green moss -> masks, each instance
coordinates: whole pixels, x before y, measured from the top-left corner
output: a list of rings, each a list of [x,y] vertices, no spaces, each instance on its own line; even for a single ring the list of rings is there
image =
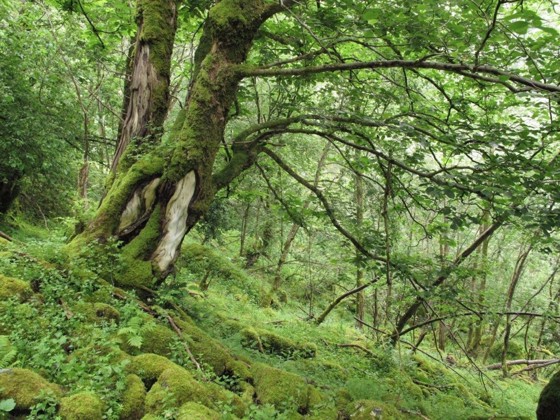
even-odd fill
[[[252,368],[255,390],[258,399],[261,404],[270,404],[281,410],[304,412],[308,412],[312,403],[316,403],[319,398],[315,391],[304,379],[297,375],[290,373],[259,363],[254,363]]]
[[[61,396],[61,390],[58,385],[50,383],[42,377],[34,372],[26,369],[16,368],[11,369],[0,369],[0,400],[12,398],[16,401],[16,410],[24,410],[28,409],[40,401],[44,395],[50,395],[57,398]]]
[[[146,353],[133,357],[130,364],[127,367],[127,372],[133,373],[139,376],[143,380],[149,382],[155,381],[161,374],[164,370],[174,367],[179,367],[177,365],[165,357],[154,354]]]
[[[316,345],[312,343],[297,343],[273,333],[265,330],[252,328],[247,328],[241,331],[242,339],[242,343],[244,346],[268,353],[282,356],[286,358],[294,358],[298,357],[305,358],[311,358],[315,357],[317,349]]]
[[[349,416],[353,420],[369,420],[373,418],[388,419],[396,420],[407,419],[398,410],[393,407],[382,402],[369,400],[361,400],[350,403],[347,407],[346,410]]]
[[[191,374],[186,370],[178,366],[175,366],[163,371],[158,380],[151,388],[146,397],[146,408],[148,412],[157,414],[161,412],[166,408],[180,406],[188,402],[196,402],[211,408],[217,408],[221,405],[228,404],[232,406],[236,415],[243,416],[246,407],[242,400],[234,394],[223,389],[218,385],[211,383],[203,384],[195,380]]]
[[[134,374],[131,374],[126,377],[125,388],[122,397],[122,410],[120,414],[120,420],[132,420],[141,418],[144,413],[144,403],[146,395],[146,389],[140,377]]]
[[[177,338],[176,334],[168,328],[158,324],[151,324],[142,328],[139,333],[142,338],[142,345],[138,348],[129,345],[125,339],[120,345],[121,349],[131,354],[144,353],[151,353],[167,357],[171,356],[172,352],[172,345]]]
[[[122,249],[121,258],[123,269],[117,279],[118,283],[124,286],[141,287],[149,287],[153,285],[154,279],[151,262],[146,260],[152,253],[160,235],[161,211],[161,207],[156,205],[146,225],[136,237]]]
[[[222,417],[219,413],[209,408],[197,403],[193,402],[187,402],[181,406],[177,414],[177,420],[218,420]]]
[[[113,321],[116,323],[118,323],[120,319],[120,313],[117,309],[112,306],[108,304],[97,302],[93,303],[85,302],[80,302],[73,307],[74,311],[85,316],[86,321],[93,322],[108,322]]]
[[[25,301],[31,297],[33,293],[27,282],[17,279],[5,276],[0,274],[0,301],[12,298],[16,298],[21,302]]]
[[[141,333],[143,340],[141,348],[143,352],[152,353],[168,357],[171,356],[172,350],[172,344],[177,340],[177,334],[170,330],[170,329],[160,325],[154,326],[156,327],[144,328]]]
[[[73,395],[69,397],[62,398],[60,403],[59,414],[63,420],[99,420],[103,419],[104,409],[104,405],[97,395],[89,391],[85,391]]]
[[[235,360],[226,348],[218,342],[210,337],[199,328],[191,322],[176,320],[177,324],[183,333],[188,342],[191,351],[199,361],[210,365],[217,376],[221,376],[229,372],[233,372],[240,377],[246,377],[247,369],[245,369],[240,372],[236,372],[236,368],[242,368]]]
[[[549,382],[542,391],[538,402],[538,406],[536,411],[538,420],[560,420],[560,370],[551,378]]]

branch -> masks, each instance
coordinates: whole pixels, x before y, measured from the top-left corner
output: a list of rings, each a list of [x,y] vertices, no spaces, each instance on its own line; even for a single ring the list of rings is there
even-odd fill
[[[287,164],[285,164],[281,158],[269,149],[263,147],[263,152],[265,153],[280,166],[280,167],[297,181],[308,189],[313,192],[322,204],[331,222],[340,233],[344,236],[365,256],[373,260],[386,263],[386,259],[373,254],[369,251],[349,232],[343,227],[335,217],[333,209],[324,195],[321,191],[292,170]]]
[[[431,284],[430,288],[432,289],[436,288],[442,284],[457,267],[466,259],[487,239],[504,223],[505,219],[502,217],[496,221],[473,242],[470,246],[457,256],[451,265],[447,267],[443,273]],[[391,341],[395,344],[404,327],[408,321],[412,318],[424,301],[424,297],[418,296],[415,301],[407,311],[400,319],[397,324],[395,331],[391,337]]]
[[[1,231],[0,232],[0,237],[9,241],[9,242],[13,242],[14,240],[13,238]]]
[[[341,295],[334,300],[323,312],[316,320],[316,324],[319,325],[323,322],[330,312],[343,300],[350,296],[359,292],[373,284],[378,281],[375,279],[363,285],[349,291]]]
[[[532,366],[533,365],[537,365],[537,367],[542,367],[558,363],[560,363],[560,359],[545,359],[533,360],[519,359],[517,360],[507,361],[506,364],[507,366],[524,365]],[[486,367],[487,370],[497,370],[502,368],[502,363],[496,363]]]
[[[501,70],[491,66],[485,65],[480,66],[454,63],[444,63],[428,61],[392,60],[381,60],[379,61],[338,63],[319,66],[315,66],[296,68],[275,69],[257,68],[244,68],[239,72],[242,77],[249,77],[259,76],[263,77],[280,76],[298,76],[330,72],[345,71],[365,69],[391,68],[430,69],[460,74],[466,77],[475,78],[480,74],[486,74],[508,79],[513,82],[534,89],[549,92],[560,92],[560,86],[556,85],[547,84],[517,75],[508,71]],[[499,83],[503,80],[497,79],[488,79],[489,82]]]

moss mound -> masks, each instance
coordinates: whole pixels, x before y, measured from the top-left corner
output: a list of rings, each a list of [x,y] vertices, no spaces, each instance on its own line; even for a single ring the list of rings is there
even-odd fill
[[[144,404],[146,396],[146,390],[141,378],[135,374],[131,374],[126,377],[125,388],[122,397],[122,410],[120,414],[120,420],[132,420],[141,418],[144,414]]]
[[[80,302],[73,307],[74,311],[84,316],[86,320],[90,322],[97,323],[109,322],[113,321],[118,324],[120,319],[120,313],[117,309],[110,305],[105,303],[97,302],[92,303],[88,302]]]
[[[99,420],[103,419],[104,411],[104,403],[92,392],[87,391],[78,393],[68,397],[62,398],[60,403],[59,414],[64,420]]]
[[[359,400],[349,404],[346,409],[349,417],[353,420],[368,420],[378,418],[382,419],[403,420],[411,417],[405,417],[396,409],[382,402],[369,400]]]
[[[255,392],[258,400],[262,404],[270,404],[283,411],[296,411],[300,413],[308,413],[314,406],[319,404],[322,398],[319,392],[315,388],[310,385],[300,376],[277,369],[261,363],[255,363],[252,367],[254,379]]]
[[[154,354],[146,353],[133,357],[130,364],[126,367],[128,372],[136,374],[144,381],[153,383],[160,376],[162,372],[170,368],[177,367],[179,366],[168,359],[162,356]]]
[[[317,348],[315,344],[311,343],[296,343],[295,341],[285,338],[266,330],[253,328],[246,328],[241,331],[242,339],[242,344],[246,347],[271,354],[275,354],[285,358],[312,358],[316,356]]]
[[[17,368],[11,369],[0,369],[0,400],[13,398],[16,403],[16,411],[27,410],[39,402],[45,396],[53,396],[56,398],[60,397],[62,393],[59,386],[51,383],[36,373],[30,370]]]
[[[219,386],[211,383],[203,384],[194,379],[192,375],[186,370],[178,366],[175,366],[163,371],[158,380],[151,388],[146,397],[146,410],[150,413],[155,414],[159,414],[166,408],[177,406],[181,406],[188,402],[195,402],[211,408],[216,408],[221,404],[227,404],[232,406],[235,414],[242,417],[246,409],[244,402],[236,395],[223,389]]]
[[[197,403],[193,402],[188,402],[180,407],[177,416],[177,420],[219,420],[221,417],[219,413],[209,408]]]
[[[551,379],[541,392],[536,413],[538,420],[560,420],[560,370]]]
[[[25,301],[31,297],[33,293],[28,283],[24,281],[17,279],[5,276],[0,273],[0,302],[12,298],[17,298],[21,302]]]

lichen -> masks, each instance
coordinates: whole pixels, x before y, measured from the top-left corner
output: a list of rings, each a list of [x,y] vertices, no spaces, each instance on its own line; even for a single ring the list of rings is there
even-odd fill
[[[59,413],[63,420],[100,420],[103,418],[104,410],[104,404],[95,393],[88,391],[84,391],[61,399]]]
[[[42,398],[49,395],[56,398],[60,397],[62,393],[59,386],[51,383],[36,373],[30,370],[18,368],[0,369],[0,400],[12,398],[16,403],[16,410],[26,410],[41,401]]]
[[[21,302],[25,301],[31,297],[33,293],[28,283],[22,280],[4,276],[5,275],[0,274],[0,301],[5,300],[12,298],[17,298]]]
[[[122,409],[120,415],[120,420],[131,420],[140,419],[144,414],[144,405],[146,394],[145,386],[140,377],[134,374],[128,374],[125,380],[125,389],[122,396]]]

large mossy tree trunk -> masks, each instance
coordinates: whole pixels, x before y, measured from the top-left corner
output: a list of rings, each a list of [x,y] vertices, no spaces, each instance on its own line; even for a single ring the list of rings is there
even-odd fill
[[[264,21],[284,7],[275,2],[231,0],[222,0],[210,9],[195,57],[195,74],[184,109],[180,112],[171,134],[171,142],[164,147],[150,147],[139,151],[132,140],[126,147],[109,190],[95,217],[85,230],[69,244],[69,253],[78,253],[88,244],[103,244],[115,237],[120,243],[121,263],[114,275],[120,285],[140,288],[153,286],[164,279],[171,271],[183,239],[207,209],[216,191],[226,185],[254,161],[254,154],[241,147],[233,147],[234,156],[227,167],[217,174],[213,173],[215,158],[222,142],[230,108],[235,99],[242,67],[257,31]],[[142,12],[141,30],[150,33],[159,40],[168,25],[168,16],[175,4],[168,1],[144,0],[139,4]],[[171,52],[163,47],[149,49],[149,59],[158,64]],[[122,163],[129,153],[139,157],[129,165]],[[134,101],[132,91],[129,106],[138,107],[142,101]]]

